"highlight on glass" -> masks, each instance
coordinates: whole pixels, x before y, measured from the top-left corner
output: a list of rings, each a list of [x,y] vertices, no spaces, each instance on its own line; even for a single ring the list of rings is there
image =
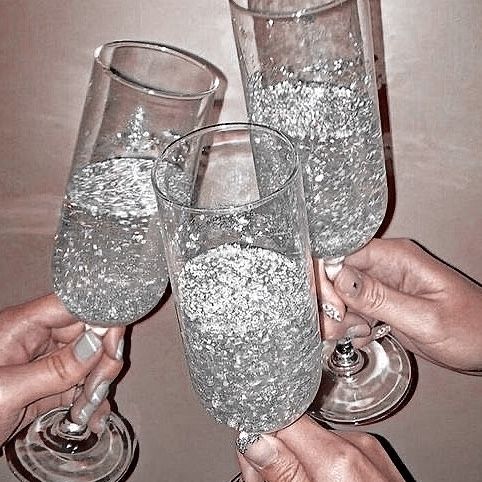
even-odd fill
[[[208,123],[219,81],[216,68],[202,59],[177,48],[148,42],[116,41],[95,49],[93,66],[53,251],[52,272],[54,291],[68,310],[86,324],[86,329],[130,324],[147,315],[160,301],[169,280],[160,232],[156,200],[150,175],[154,161],[168,144],[182,135]],[[85,423],[73,423],[68,407],[51,411],[36,420],[10,443],[6,450],[7,460],[14,475],[22,481],[59,482],[83,480],[108,482],[120,480],[129,468],[136,449],[136,439],[127,421],[118,414],[111,413],[106,429],[99,437],[90,431]]]

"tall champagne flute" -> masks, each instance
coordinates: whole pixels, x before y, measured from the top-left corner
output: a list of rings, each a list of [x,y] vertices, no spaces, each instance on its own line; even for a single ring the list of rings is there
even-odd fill
[[[266,1],[230,0],[233,27],[250,121],[268,124],[289,135],[298,150],[302,165],[312,253],[315,257],[323,259],[329,276],[340,269],[345,256],[361,248],[375,235],[385,216],[387,201],[387,186],[374,72],[369,0],[318,0]],[[340,340],[332,354],[326,357],[322,385],[310,413],[317,418],[342,423],[365,423],[383,416],[395,408],[408,391],[411,374],[409,358],[400,344],[390,335],[361,350],[355,350],[349,339]]]
[[[203,125],[208,121],[219,80],[214,66],[180,49],[151,43],[118,40],[104,45],[95,50],[93,67],[54,247],[52,267],[54,291],[69,311],[91,327],[110,327],[128,324],[140,319],[152,310],[162,297],[168,281],[167,269],[159,228],[159,217],[150,174],[155,159],[166,145],[183,134]],[[75,481],[117,481],[125,475],[134,455],[136,440],[125,420],[112,412],[105,431],[99,436],[90,432],[87,426],[73,423],[66,408],[58,408],[43,415],[14,440],[7,455],[11,469],[17,478],[24,481],[56,482]]]
[[[204,408],[215,420],[247,434],[275,431],[293,422],[306,411],[317,391],[321,373],[321,342],[301,176],[294,147],[286,137],[267,127],[247,124],[222,124],[198,130],[176,141],[167,148],[153,169],[153,180],[161,214],[161,226],[170,278],[187,362],[193,386]]]

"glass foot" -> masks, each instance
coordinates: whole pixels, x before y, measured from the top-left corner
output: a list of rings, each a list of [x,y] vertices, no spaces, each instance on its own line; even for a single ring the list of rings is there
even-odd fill
[[[67,412],[66,408],[59,408],[51,411],[35,420],[32,424],[17,435],[5,448],[6,457],[12,473],[21,481],[28,482],[66,482],[85,481],[94,482],[98,481],[109,482],[119,481],[126,472],[132,461],[137,445],[137,441],[122,418],[115,414],[111,413],[106,429],[100,437],[90,433],[82,436],[73,434],[67,438],[58,430],[62,423]]]
[[[343,424],[361,424],[372,423],[385,417],[394,411],[405,398],[408,393],[412,377],[410,360],[405,350],[394,337],[388,335],[383,338],[372,342],[368,345],[359,350],[363,360],[362,368],[357,372],[348,376],[336,374],[330,369],[329,363],[324,362],[321,385],[313,403],[308,410],[308,414],[317,420]]]

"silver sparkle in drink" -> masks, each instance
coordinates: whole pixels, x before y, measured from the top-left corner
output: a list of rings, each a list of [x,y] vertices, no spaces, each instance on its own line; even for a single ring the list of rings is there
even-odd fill
[[[132,322],[146,314],[155,306],[165,289],[168,277],[162,252],[156,201],[150,180],[150,172],[154,160],[138,158],[115,158],[81,167],[72,173],[64,202],[53,258],[53,279],[55,291],[69,311],[85,321],[96,325],[111,326]]]
[[[217,421],[246,432],[267,432],[279,429],[294,421],[304,413],[313,399],[319,386],[321,374],[321,342],[318,324],[316,302],[310,290],[310,282],[302,256],[290,257],[267,249],[237,244],[224,244],[188,260],[179,275],[178,282],[179,319],[189,368],[193,385],[204,407]]]
[[[296,146],[303,168],[303,175],[312,250],[315,255],[322,258],[341,256],[358,249],[374,236],[384,217],[386,210],[386,182],[383,149],[377,104],[373,99],[370,76],[365,74],[363,62],[350,59],[337,58],[321,64],[307,67],[301,72],[293,73],[280,66],[278,74],[281,80],[273,83],[265,83],[262,73],[256,72],[247,80],[246,97],[251,121],[270,125],[289,135]]]

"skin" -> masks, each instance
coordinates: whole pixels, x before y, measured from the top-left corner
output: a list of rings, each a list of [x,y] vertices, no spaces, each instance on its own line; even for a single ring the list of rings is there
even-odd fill
[[[409,350],[435,363],[451,369],[479,374],[482,369],[482,325],[479,320],[482,309],[482,287],[433,257],[413,242],[403,239],[380,240],[375,238],[363,249],[346,258],[343,268],[334,279],[333,285],[327,280],[318,264],[319,291],[322,299],[337,307],[342,314],[346,312],[343,322],[339,323],[323,316],[323,332],[326,339],[333,340],[344,336],[349,328],[353,327],[352,332],[360,331],[354,340],[355,345],[362,346],[371,340],[371,329],[377,320],[389,324],[395,337]]]
[[[327,279],[322,261],[315,259],[318,295],[322,301],[337,309],[343,321],[336,321],[320,312],[324,338],[332,341],[350,334],[354,345],[363,346],[372,340],[375,323],[379,321],[389,324],[393,333],[406,348],[435,363],[447,368],[474,375],[482,375],[482,325],[480,317],[482,310],[482,287],[434,258],[413,242],[403,239],[381,240],[375,239],[361,250],[346,258],[343,267],[333,278],[333,283]],[[404,480],[375,437],[362,432],[337,432],[325,429],[305,415],[292,425],[274,434],[262,435],[260,440],[249,445],[244,455],[237,455],[245,482],[396,482]]]
[[[102,345],[92,356],[85,360],[80,360],[75,354],[74,348],[75,344],[85,331],[85,325],[76,319],[68,312],[53,294],[20,305],[7,308],[0,312],[0,407],[0,445],[38,416],[55,407],[70,405],[73,399],[76,385],[84,383],[84,388],[73,405],[73,421],[80,422],[78,415],[100,381],[114,381],[122,367],[122,359],[118,359],[118,347],[124,333],[124,328],[118,327],[109,329],[102,339]],[[109,403],[104,399],[98,404],[88,423],[89,428],[99,434],[104,428],[106,418],[110,412]]]
[[[400,482],[404,480],[380,444],[374,437],[362,432],[337,432],[325,430],[307,416],[303,416],[293,424],[274,435],[262,435],[262,439],[250,445],[244,455],[238,455],[240,465],[245,482],[343,482]]]

